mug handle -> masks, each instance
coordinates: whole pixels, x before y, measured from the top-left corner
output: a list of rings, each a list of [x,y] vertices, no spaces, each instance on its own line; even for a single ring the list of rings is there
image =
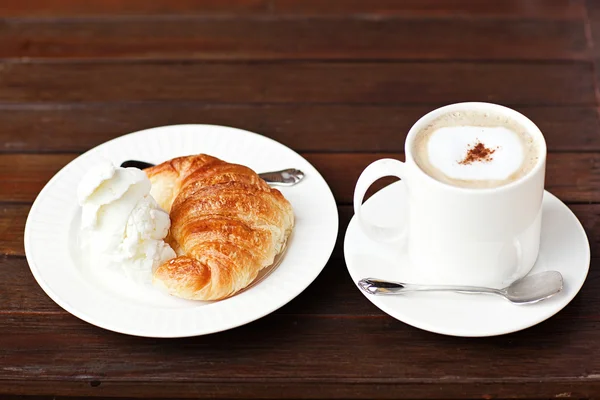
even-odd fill
[[[358,180],[355,188],[353,202],[355,215],[363,232],[369,237],[374,240],[384,242],[392,242],[398,240],[404,236],[407,227],[401,227],[395,228],[378,226],[365,220],[361,212],[362,204],[365,194],[369,187],[377,180],[383,177],[390,176],[394,176],[404,180],[406,175],[405,165],[403,162],[393,159],[381,159],[370,164],[361,174]]]

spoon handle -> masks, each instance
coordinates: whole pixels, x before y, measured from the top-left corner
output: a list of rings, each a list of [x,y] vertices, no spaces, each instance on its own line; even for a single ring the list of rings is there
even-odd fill
[[[304,177],[304,173],[297,169],[287,169],[283,170],[270,172],[258,173],[259,177],[269,184],[271,185],[286,186],[292,186],[301,181]]]
[[[484,287],[468,286],[440,285],[428,285],[401,283],[401,282],[386,281],[374,278],[368,278],[359,280],[358,285],[363,291],[369,294],[378,295],[389,295],[400,294],[409,292],[424,291],[439,291],[452,292],[471,293],[505,295],[502,291],[498,289],[488,288]]]
[[[300,182],[304,177],[304,173],[297,169],[284,169],[284,170],[260,173],[258,174],[264,181],[273,186],[292,186]],[[154,164],[135,160],[129,160],[122,163],[120,167],[132,167],[142,169],[148,168],[154,166]]]

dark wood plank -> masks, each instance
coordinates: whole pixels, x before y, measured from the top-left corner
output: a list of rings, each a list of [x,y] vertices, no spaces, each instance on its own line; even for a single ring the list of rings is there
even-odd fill
[[[600,100],[600,22],[600,3],[592,0],[586,0],[586,21],[585,19],[586,27],[586,33],[588,37],[588,41],[590,44],[592,57],[595,67],[594,69],[595,73],[595,81],[594,83],[596,91],[596,96],[599,102]]]
[[[591,43],[592,53],[597,62],[600,58],[600,3],[594,0],[585,0],[586,17],[585,22],[586,22],[588,31],[589,39]]]
[[[364,14],[382,16],[430,16],[479,17],[527,18],[576,19],[582,19],[585,12],[583,2],[578,0],[508,0],[500,2],[489,2],[477,0],[457,0],[453,1],[441,0],[373,0],[369,1],[355,0],[331,0],[327,1],[315,0],[273,0],[273,12],[277,14],[310,15],[335,15]]]
[[[17,155],[9,157],[0,157],[0,180],[4,184],[3,189],[0,193],[0,201],[17,201],[32,202],[48,180],[65,165],[77,156],[75,155],[52,155],[45,159],[40,159],[39,156],[25,155]]]
[[[299,19],[263,18],[259,19],[221,18],[198,21],[190,18],[159,20],[161,29],[156,29],[157,21],[145,19],[85,21],[76,20],[62,21],[30,20],[10,21],[0,32],[0,58],[102,59],[111,58],[133,59],[224,60],[284,60],[291,59],[364,60],[375,59],[408,60],[420,59],[433,60],[586,60],[589,54],[582,21],[531,20],[507,22],[503,20],[469,19],[348,19],[335,17],[324,19]]]
[[[0,105],[0,119],[2,126],[0,133],[1,152],[82,152],[106,141],[130,132],[157,126],[184,123],[204,123],[238,127],[260,133],[283,143],[298,151],[375,151],[402,152],[406,134],[411,126],[420,117],[435,108],[430,106],[282,105],[207,105],[196,103],[169,102],[165,103],[144,103],[41,105]],[[600,151],[600,129],[596,107],[517,107],[517,109],[532,119],[544,133],[550,151]]]
[[[464,101],[488,101],[512,105],[595,105],[595,93],[591,83],[593,78],[591,65],[586,63],[535,64],[451,63],[259,63],[243,64],[213,63],[171,63],[126,63],[38,64],[18,63],[0,64],[0,102],[14,103],[25,102],[42,102],[188,100],[216,103],[337,103],[374,104],[439,104]]]
[[[582,202],[587,203],[600,201],[598,188],[600,184],[600,175],[595,175],[599,171],[600,163],[600,159],[599,155],[593,154],[573,154],[573,157],[566,154],[548,154],[545,188],[564,201]]]
[[[243,15],[259,13],[261,14],[268,10],[269,0],[230,0],[226,1],[214,0],[179,0],[175,2],[167,0],[129,0],[125,1],[113,0],[90,0],[86,1],[68,0],[54,0],[50,2],[46,0],[28,0],[20,2],[6,2],[0,10],[0,17],[56,17],[89,16],[143,15],[170,15],[174,14],[195,15]],[[542,8],[551,10],[555,7],[550,5]]]
[[[600,153],[555,153],[548,156],[546,188],[565,202],[600,202],[600,193],[597,189],[600,184]],[[12,154],[0,155],[0,179],[3,183],[3,190],[0,194],[0,201],[11,202],[32,202],[45,184],[56,172],[77,155],[70,154],[34,155]],[[403,159],[403,155],[395,153],[346,154],[303,153],[304,157],[318,169],[330,185],[336,199],[339,203],[348,204],[352,201],[352,193],[360,172],[369,164],[379,158],[390,157]]]
[[[0,293],[0,300],[3,305],[0,309],[0,314],[16,314],[20,313],[29,314],[68,314],[48,297],[35,280],[24,257],[14,257],[0,256],[0,274],[6,282],[6,290]]]
[[[0,340],[3,346],[3,378],[0,382],[1,392],[43,394],[41,387],[52,383],[54,394],[61,395],[182,396],[215,397],[231,396],[235,387],[249,397],[260,397],[279,389],[279,397],[319,398],[334,394],[352,398],[394,397],[409,398],[417,397],[438,398],[440,391],[447,398],[500,396],[519,386],[521,395],[536,389],[538,394],[550,397],[566,392],[572,393],[573,397],[598,395],[599,391],[600,362],[595,355],[600,350],[597,335],[600,324],[598,268],[592,268],[590,277],[581,294],[563,311],[540,325],[514,334],[479,340],[441,336],[418,330],[386,316],[351,318],[340,316],[283,315],[273,314],[251,324],[216,335],[176,340],[142,339],[104,331],[67,315],[41,315],[0,314]],[[367,386],[380,387],[373,392],[366,391]]]
[[[55,0],[51,2],[40,0],[7,3],[0,10],[0,17],[53,17],[139,15],[172,15],[176,14],[195,15],[229,15],[266,14],[270,13],[278,15],[358,15],[362,14],[384,16],[398,15],[403,16],[439,16],[484,17],[535,18],[570,19],[581,19],[584,13],[581,0],[510,0],[499,3],[490,3],[477,0],[460,0],[451,2],[444,0],[378,0],[366,2],[358,0],[331,0],[327,1],[311,0],[298,1],[294,0],[256,0],[200,1],[186,0],[174,2],[163,0],[146,1],[138,0],[119,1],[91,0],[84,2],[73,0]]]
[[[574,213],[582,224],[586,232],[590,244],[591,252],[593,257],[600,257],[600,205],[580,204],[573,204],[568,206]]]
[[[24,229],[27,216],[31,207],[29,205],[19,204],[0,204],[0,256],[7,255],[24,255],[24,245],[23,241]]]
[[[92,381],[34,381],[4,380],[3,385],[8,393],[29,393],[40,395],[50,392],[61,393],[70,396],[88,396],[100,399],[96,396],[110,396],[103,399],[124,400],[131,400],[131,398],[122,398],[124,392],[136,398],[155,398],[158,394],[162,394],[172,400],[179,398],[197,398],[230,399],[237,398],[264,399],[268,398],[307,399],[339,398],[344,399],[439,399],[442,392],[444,399],[486,399],[490,398],[501,399],[515,398],[513,393],[518,393],[519,398],[537,399],[562,398],[589,398],[596,395],[600,390],[600,384],[591,377],[557,379],[552,381],[541,380],[517,382],[513,381],[496,381],[487,383],[478,381],[468,383],[446,379],[443,383],[410,381],[402,384],[384,382],[362,382],[358,383],[338,382],[331,384],[295,381],[283,384],[276,381],[265,383],[240,383],[230,384],[199,382],[186,382],[170,381],[166,383],[160,382],[109,382],[96,380]],[[73,397],[52,396],[52,400],[81,400],[83,397]]]
[[[600,363],[593,355],[598,346],[594,329],[598,327],[598,315],[583,314],[581,310],[584,292],[567,308],[545,323],[515,334],[476,341],[466,338],[451,338],[417,330],[387,316],[348,318],[339,316],[317,317],[309,315],[272,315],[243,327],[215,335],[177,340],[142,339],[104,331],[68,315],[30,315],[0,314],[2,340],[6,350],[4,364],[13,367],[3,372],[3,379],[26,376],[34,379],[55,379],[67,376],[74,380],[79,380],[103,377],[107,380],[131,380],[146,375],[156,382],[176,377],[181,381],[222,381],[225,375],[232,381],[294,380],[331,381],[338,379],[351,382],[357,379],[402,382],[410,376],[422,380],[452,375],[456,380],[469,380],[513,378],[538,378],[547,381],[551,378],[595,375]],[[489,355],[486,350],[500,345],[504,350],[487,370],[478,368],[479,362]],[[535,361],[547,368],[521,369],[514,361],[520,355],[529,355],[520,362]],[[60,335],[52,335],[49,341],[36,340],[51,324]],[[364,360],[365,366],[350,362],[351,357],[367,356],[369,349],[378,357]],[[399,346],[391,344],[395,334],[405,354],[400,360],[391,349]],[[62,354],[60,360],[37,356],[36,351],[43,354]],[[251,362],[263,359],[264,370],[251,368]],[[430,365],[437,353],[439,370],[430,370]],[[237,369],[230,364],[229,358],[232,353],[237,355]],[[346,341],[338,341],[339,332],[345,332]],[[576,363],[585,359],[590,370]],[[80,365],[84,370],[73,371],[73,365]],[[123,352],[109,352],[110,348],[121,348]],[[546,348],[553,341],[560,348]],[[322,369],[338,362],[338,368]],[[462,366],[463,357],[473,361]],[[427,350],[435,341],[440,347]],[[591,297],[597,305],[598,294]],[[233,340],[241,335],[245,341]],[[411,363],[404,362],[410,354]],[[214,368],[204,368],[212,363]],[[589,346],[587,353],[583,345]],[[81,360],[81,354],[88,356]]]

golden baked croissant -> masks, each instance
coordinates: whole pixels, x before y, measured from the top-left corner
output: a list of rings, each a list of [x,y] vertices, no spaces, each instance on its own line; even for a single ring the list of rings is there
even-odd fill
[[[246,287],[256,278],[260,270],[272,264],[276,255],[283,251],[284,245],[292,230],[294,223],[292,207],[279,191],[270,187],[253,171],[245,166],[228,163],[208,155],[198,155],[176,158],[145,170],[152,184],[151,194],[162,208],[169,212],[171,220],[170,233],[166,239],[178,256],[158,267],[153,275],[154,284],[163,285],[173,295],[192,300],[215,300],[227,297]]]

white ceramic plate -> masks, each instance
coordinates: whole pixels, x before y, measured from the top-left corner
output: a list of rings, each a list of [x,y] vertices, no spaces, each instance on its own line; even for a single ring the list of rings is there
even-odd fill
[[[126,135],[105,143],[76,158],[53,177],[39,194],[31,209],[25,228],[25,250],[32,273],[45,292],[61,307],[83,320],[109,330],[133,335],[153,337],[181,337],[207,334],[237,327],[262,317],[283,306],[303,291],[319,274],[328,260],[334,247],[338,229],[338,216],[335,200],[327,184],[315,168],[299,155],[283,145],[270,139],[244,130],[210,125],[177,125],[150,129]],[[279,188],[293,206],[296,224],[281,264],[255,286],[230,298],[214,302],[202,302],[182,300],[166,295],[150,286],[143,287],[125,279],[95,279],[83,268],[77,238],[80,211],[76,198],[77,185],[88,168],[103,159],[107,159],[118,165],[125,160],[134,159],[157,163],[179,156],[206,152],[227,161],[247,165],[258,173],[296,167],[305,173],[305,179],[294,187]]]
[[[588,239],[579,221],[567,206],[549,192],[545,192],[543,202],[542,233],[539,257],[531,273],[553,270],[559,271],[564,277],[564,290],[552,298],[536,304],[517,306],[499,297],[482,295],[470,295],[454,293],[416,293],[394,296],[373,296],[360,291],[376,306],[391,316],[412,326],[441,334],[471,337],[500,335],[524,329],[546,320],[564,308],[578,293],[586,278],[590,262],[590,251]],[[408,261],[405,247],[400,243],[390,244],[374,242],[364,235],[353,217],[345,235],[344,252],[348,270],[355,283],[363,278],[372,277],[411,283],[411,267]],[[400,181],[380,190],[364,204],[365,218],[381,225],[403,224],[406,201],[404,184]]]

